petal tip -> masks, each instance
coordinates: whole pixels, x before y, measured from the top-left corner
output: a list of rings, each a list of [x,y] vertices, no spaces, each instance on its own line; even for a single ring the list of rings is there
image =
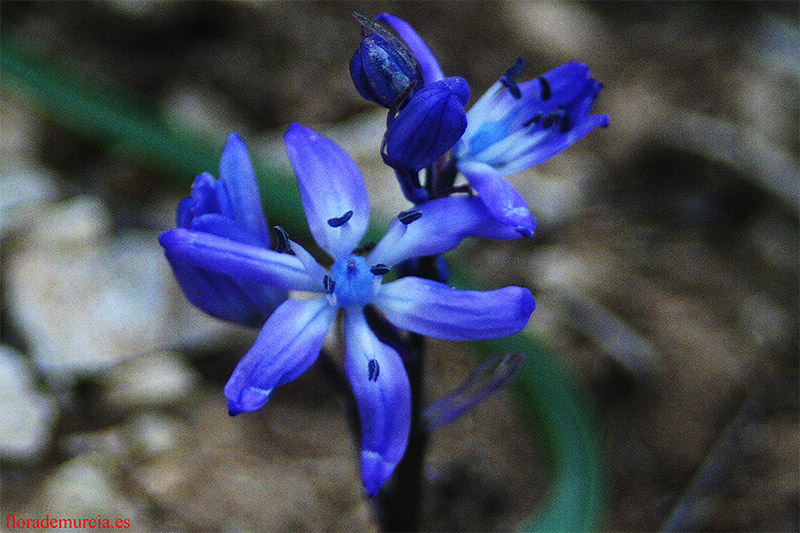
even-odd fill
[[[377,495],[385,483],[391,476],[397,464],[388,462],[378,453],[373,451],[365,450],[361,452],[361,467],[362,481],[368,496],[373,497]]]

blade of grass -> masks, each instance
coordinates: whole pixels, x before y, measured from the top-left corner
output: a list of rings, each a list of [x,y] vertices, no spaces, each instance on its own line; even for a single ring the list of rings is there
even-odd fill
[[[590,404],[559,364],[553,353],[540,341],[522,333],[505,338],[476,342],[476,348],[483,354],[511,353],[524,352],[526,359],[514,384],[523,405],[531,416],[532,431],[540,432],[546,441],[552,464],[553,481],[546,499],[522,528],[526,531],[589,531],[598,529],[601,525],[604,502],[604,469],[600,447]],[[450,275],[454,286],[465,288],[480,288],[481,281],[471,277],[463,270],[451,266]]]

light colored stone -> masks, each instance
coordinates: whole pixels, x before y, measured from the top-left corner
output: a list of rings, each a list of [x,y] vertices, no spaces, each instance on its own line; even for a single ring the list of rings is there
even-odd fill
[[[29,517],[42,517],[46,515],[59,518],[97,518],[110,520],[112,526],[117,519],[128,519],[132,530],[144,530],[148,525],[135,504],[123,493],[115,464],[100,454],[92,453],[71,459],[58,467],[47,477],[34,498],[32,504],[19,515]]]
[[[0,457],[14,461],[30,461],[38,458],[49,445],[52,438],[52,431],[57,419],[57,406],[52,396],[36,390],[33,374],[26,361],[15,351],[9,347],[0,345],[0,406]]]
[[[185,399],[191,392],[199,380],[197,373],[187,365],[181,355],[173,352],[160,352],[132,359],[110,370],[101,380],[105,388],[104,399],[118,409],[131,409],[166,405]]]
[[[142,413],[129,422],[126,426],[127,437],[133,451],[143,458],[154,458],[175,449],[191,435],[191,430],[186,423],[173,417],[169,417],[153,413]]]
[[[57,190],[55,177],[48,170],[26,159],[13,157],[4,157],[0,167],[0,173],[3,177],[0,181],[0,234],[6,236],[9,232],[32,224],[42,213],[46,204],[57,197]]]
[[[75,375],[92,373],[158,347],[168,333],[169,303],[165,288],[170,273],[154,235],[150,233],[130,233],[111,243],[98,242],[96,246],[48,246],[31,244],[10,257],[7,278],[7,301],[11,317],[26,338],[38,366],[53,379],[67,381]]]

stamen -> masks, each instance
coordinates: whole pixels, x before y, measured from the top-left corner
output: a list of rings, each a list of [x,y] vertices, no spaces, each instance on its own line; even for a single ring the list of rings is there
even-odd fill
[[[408,211],[404,211],[398,214],[398,218],[404,225],[408,225],[421,217],[423,213],[421,211],[412,209]]]
[[[357,267],[355,259],[351,257],[351,258],[348,259],[347,265],[347,269],[348,273],[353,274],[355,274]]]
[[[544,77],[540,76],[536,78],[540,82],[541,90],[540,95],[542,100],[545,101],[551,98],[552,94],[550,84]]]
[[[340,227],[345,224],[349,221],[353,214],[353,210],[349,210],[341,216],[328,219],[327,221],[328,225],[334,228]]]
[[[542,113],[540,112],[536,112],[533,117],[524,123],[523,122],[523,127],[527,127],[534,123],[538,124],[541,121],[542,117]]]
[[[378,378],[380,372],[380,368],[377,359],[370,359],[368,363],[368,380],[371,381],[376,382]]]
[[[335,287],[336,284],[334,280],[330,278],[330,276],[326,274],[323,278],[323,284],[326,294],[333,294]]]
[[[370,267],[370,271],[373,275],[380,276],[384,275],[390,272],[391,268],[384,264],[380,263]]]
[[[565,112],[560,121],[560,127],[559,129],[561,133],[567,133],[571,127],[571,122],[568,114]]]
[[[517,57],[513,65],[506,70],[504,74],[500,77],[499,82],[506,87],[515,99],[519,99],[521,97],[521,93],[514,79],[514,77],[520,74],[524,67],[526,61],[521,57]]]
[[[276,225],[274,227],[276,239],[276,246],[275,251],[279,253],[288,253],[292,251],[288,234],[282,227]]]

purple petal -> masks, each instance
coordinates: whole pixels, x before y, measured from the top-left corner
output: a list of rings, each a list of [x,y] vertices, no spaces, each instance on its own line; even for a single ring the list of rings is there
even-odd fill
[[[158,239],[171,261],[177,261],[212,272],[226,275],[238,281],[263,284],[285,290],[323,291],[322,279],[312,278],[297,257],[250,245],[206,233],[180,228],[175,228],[161,234]]]
[[[262,208],[258,186],[250,158],[245,145],[241,138],[234,132],[229,135],[221,156],[220,164],[221,192],[227,201],[219,201],[223,209],[222,214],[237,221],[246,229],[261,239],[265,246],[269,246],[270,241],[267,223]]]
[[[527,237],[532,237],[536,224],[536,220],[531,214],[525,200],[501,174],[489,165],[480,162],[467,160],[458,163],[457,167],[465,176],[478,193],[479,197],[491,214],[499,221],[513,228]]]
[[[364,234],[369,220],[369,206],[366,188],[361,173],[353,160],[338,146],[332,141],[308,128],[293,123],[284,137],[288,155],[297,176],[302,202],[312,234],[319,245],[336,260],[347,255],[357,246]],[[341,217],[350,210],[354,213],[345,224],[334,228],[328,224],[329,220]]]
[[[361,468],[362,480],[368,494],[374,497],[390,476],[405,453],[410,429],[411,396],[408,378],[400,357],[395,350],[379,341],[366,322],[361,308],[351,308],[346,311],[344,327],[346,347],[345,370],[353,390],[361,420]]]
[[[567,148],[598,127],[608,127],[608,115],[601,115],[590,115],[581,119],[569,129],[566,133],[554,132],[546,137],[544,141],[536,143],[508,165],[504,170],[505,175],[529,168],[547,160]]]
[[[187,299],[194,305],[210,315],[248,327],[260,327],[275,308],[286,299],[287,291],[267,286],[238,282],[227,276],[206,271],[176,259],[167,253],[167,257],[178,282]]]
[[[386,153],[393,166],[399,165],[414,172],[428,166],[457,142],[467,127],[467,119],[464,105],[468,99],[469,87],[464,79],[456,77],[450,77],[427,86],[412,97],[406,106],[390,124],[386,134]]]
[[[453,196],[432,200],[416,206],[413,211],[417,211],[422,214],[419,218],[406,225],[398,219],[393,220],[386,234],[368,256],[367,261],[370,265],[381,263],[388,265],[395,265],[406,259],[443,253],[457,246],[464,238],[475,237],[499,240],[519,239],[520,233],[494,217],[479,198],[457,197]]]
[[[293,380],[308,369],[318,357],[324,339],[336,312],[323,297],[313,301],[286,300],[268,319],[251,349],[245,355],[236,367],[225,388],[229,411],[233,415],[258,409],[267,401],[273,389],[277,386]]]
[[[420,65],[424,82],[428,85],[444,78],[443,73],[435,57],[424,41],[411,26],[410,24],[403,20],[387,13],[383,13],[374,17],[379,21],[384,22],[390,25],[404,41]]]
[[[383,285],[373,301],[395,326],[423,335],[448,340],[477,340],[503,337],[520,331],[526,324],[535,307],[533,297],[528,289],[513,286],[491,291],[470,291],[458,290],[441,283],[416,277],[406,277]]]

